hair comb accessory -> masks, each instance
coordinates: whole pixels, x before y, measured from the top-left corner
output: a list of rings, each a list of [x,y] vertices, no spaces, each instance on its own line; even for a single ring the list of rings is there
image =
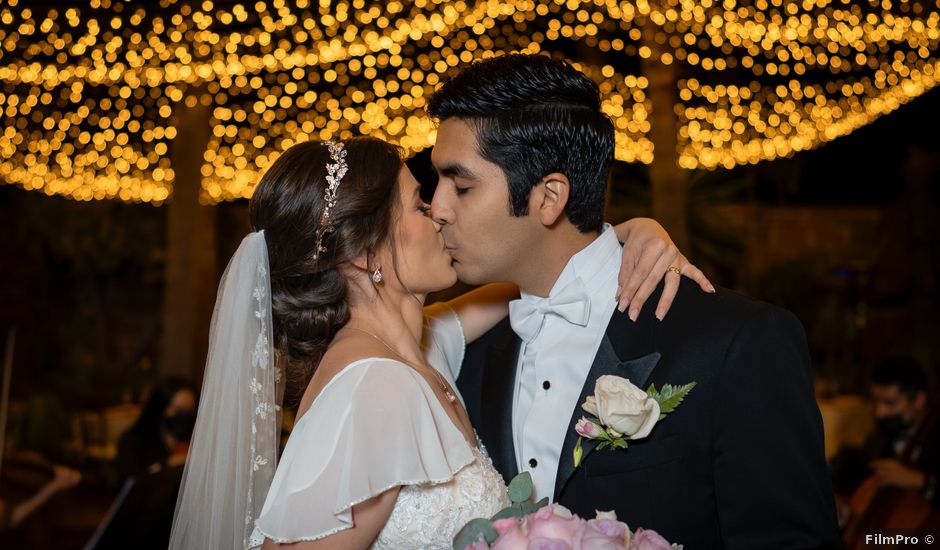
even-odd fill
[[[328,148],[332,162],[326,165],[327,174],[326,179],[328,185],[324,193],[325,206],[321,215],[316,235],[317,239],[313,259],[318,261],[320,253],[329,252],[323,244],[323,237],[334,230],[332,215],[332,210],[336,203],[337,191],[342,179],[348,171],[348,166],[345,159],[347,155],[343,142],[335,141],[327,141],[322,144]]]

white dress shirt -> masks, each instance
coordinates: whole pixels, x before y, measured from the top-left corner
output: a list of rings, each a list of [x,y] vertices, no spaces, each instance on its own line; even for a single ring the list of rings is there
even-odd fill
[[[586,326],[578,326],[553,313],[546,314],[541,330],[532,341],[521,345],[515,380],[512,424],[518,471],[529,471],[534,484],[535,499],[553,498],[557,472],[561,460],[574,460],[560,455],[573,410],[581,405],[577,401],[616,305],[617,277],[622,255],[622,248],[612,227],[606,224],[600,236],[571,258],[552,288],[548,298],[554,297],[577,277],[581,279],[588,292],[590,303],[590,315]],[[521,300],[538,301],[539,297],[522,293]]]

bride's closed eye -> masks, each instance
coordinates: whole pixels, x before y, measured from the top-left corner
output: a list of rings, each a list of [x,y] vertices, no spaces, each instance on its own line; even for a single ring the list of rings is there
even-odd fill
[[[426,203],[422,203],[418,205],[417,209],[423,214],[428,216],[431,210],[431,206]]]

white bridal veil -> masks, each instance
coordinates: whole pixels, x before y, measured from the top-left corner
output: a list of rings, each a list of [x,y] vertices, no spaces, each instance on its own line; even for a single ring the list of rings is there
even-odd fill
[[[272,319],[267,250],[263,232],[254,232],[245,237],[226,269],[221,281],[211,324],[209,349],[196,423],[175,511],[169,549],[243,549],[249,547],[249,540],[275,471],[280,427],[279,417],[283,386],[273,355]]]

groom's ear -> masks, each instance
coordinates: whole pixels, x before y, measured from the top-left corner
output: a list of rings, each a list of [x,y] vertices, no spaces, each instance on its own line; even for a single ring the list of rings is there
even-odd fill
[[[537,215],[544,226],[548,227],[554,225],[563,217],[570,194],[570,182],[564,174],[555,172],[547,175],[533,188],[530,199],[530,215]]]

